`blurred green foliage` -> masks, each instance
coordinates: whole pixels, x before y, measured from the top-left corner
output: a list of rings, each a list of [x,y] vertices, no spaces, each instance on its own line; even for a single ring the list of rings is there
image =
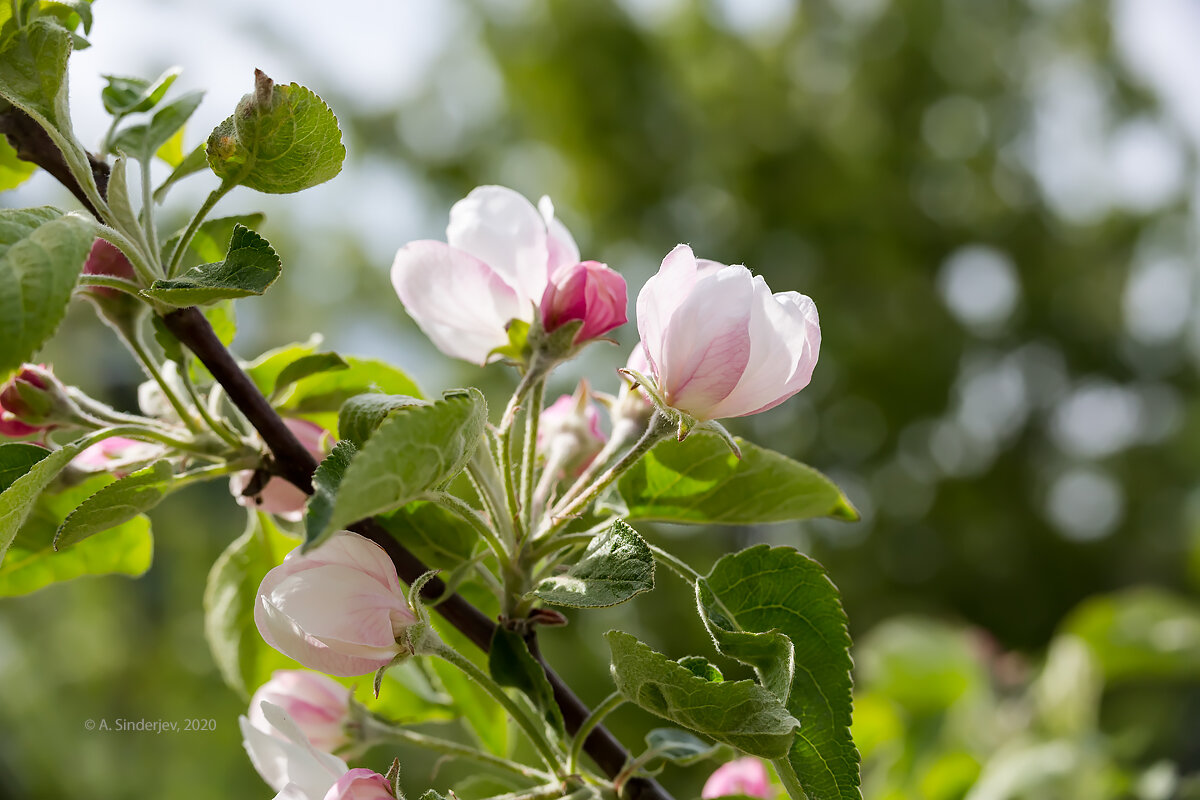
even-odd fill
[[[642,526],[650,539],[667,539],[703,572],[720,554],[758,541],[796,545],[822,562],[841,589],[857,644],[856,730],[868,799],[1197,797],[1186,776],[1200,769],[1200,615],[1194,595],[1200,562],[1195,485],[1199,420],[1189,325],[1154,326],[1163,307],[1138,301],[1139,280],[1173,259],[1194,270],[1194,219],[1182,191],[1148,204],[1057,190],[1052,171],[1086,142],[1045,136],[1046,119],[1075,113],[1079,93],[1101,92],[1103,127],[1074,134],[1109,138],[1137,119],[1170,128],[1169,116],[1121,58],[1109,3],[948,0],[780,2],[768,24],[738,29],[734,3],[478,2],[419,90],[394,109],[354,113],[326,94],[347,133],[348,171],[392,165],[416,185],[434,238],[450,204],[479,183],[503,182],[533,197],[548,193],[585,253],[623,271],[634,291],[674,243],[689,241],[701,256],[749,265],[777,290],[800,289],[821,308],[824,345],[813,385],[780,409],[730,425],[738,433],[827,471],[865,514],[863,522],[701,530]],[[224,686],[203,641],[200,604],[207,568],[244,525],[222,486],[194,489],[154,512],[157,563],[143,579],[87,579],[0,604],[0,798],[84,795],[98,798],[268,796],[241,752],[235,721],[245,702]],[[263,300],[238,305],[243,328],[234,348],[245,358],[321,329],[336,348],[389,358],[418,377],[427,393],[472,382],[495,394],[513,386],[504,369],[433,366],[434,351],[402,313],[372,248],[349,231],[308,232],[276,212],[262,229],[283,258],[284,275]],[[612,690],[600,634],[619,625],[670,656],[712,652],[699,619],[660,611],[692,606],[683,583],[664,574],[653,598],[573,616],[571,626],[544,635],[545,653],[590,704]],[[127,408],[141,376],[80,306],[44,353],[66,379]],[[87,733],[86,718],[217,718],[217,732],[169,736]],[[597,387],[610,389],[636,331],[587,361]],[[615,733],[634,744],[655,721],[626,707],[610,719]],[[680,798],[697,796],[704,770],[668,769],[661,778]],[[426,783],[430,759],[401,749],[408,784]],[[1060,92],[1062,69],[1081,79]],[[1194,152],[1180,166],[1194,180]]]

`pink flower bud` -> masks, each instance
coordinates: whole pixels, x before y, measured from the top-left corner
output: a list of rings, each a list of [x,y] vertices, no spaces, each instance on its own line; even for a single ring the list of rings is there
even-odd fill
[[[115,277],[135,281],[136,274],[132,265],[124,254],[115,246],[103,239],[96,239],[90,251],[83,268],[83,274]],[[123,292],[105,287],[91,287],[87,290],[103,297],[114,298],[122,296]]]
[[[550,332],[571,321],[582,320],[583,324],[575,337],[575,342],[583,342],[599,337],[627,322],[626,306],[627,302],[626,284],[621,275],[600,262],[586,261],[561,269],[553,275],[542,299],[541,308],[543,327]]]
[[[263,512],[277,515],[289,521],[302,520],[308,496],[300,489],[282,477],[271,477],[257,494],[248,497],[244,493],[255,475],[254,470],[246,470],[233,474],[230,479],[230,490],[239,505],[254,507]],[[328,431],[314,423],[301,419],[287,418],[283,421],[318,462],[322,460],[330,449],[331,437]]]
[[[817,310],[811,298],[792,291],[772,294],[763,277],[753,275],[743,266],[727,266],[697,259],[688,245],[679,245],[664,259],[658,273],[646,282],[637,299],[637,320],[646,356],[659,389],[667,404],[701,421],[750,415],[773,408],[808,385],[819,355],[820,331]]]
[[[355,768],[342,775],[325,796],[323,800],[394,800],[392,789],[385,777],[369,769],[363,768]]]
[[[580,390],[573,396],[564,394],[542,411],[539,421],[537,449],[546,459],[549,466],[552,462],[563,472],[580,473],[602,449],[608,439],[600,427],[600,417],[595,405],[591,401],[585,384],[580,384]]]
[[[409,243],[396,253],[391,275],[394,288],[409,315],[442,353],[476,363],[485,363],[494,349],[508,344],[507,326],[516,318],[531,323],[534,308],[542,302],[551,274],[580,261],[577,246],[567,229],[554,216],[552,204],[544,197],[537,208],[515,191],[500,186],[481,186],[451,208],[446,243],[424,240]]]
[[[261,708],[261,702],[266,701],[282,708],[317,750],[333,752],[349,740],[344,730],[350,711],[350,690],[332,679],[319,673],[301,670],[278,670],[273,673],[271,679],[257,690],[251,699],[248,715],[251,725],[269,734],[272,729]]]
[[[269,786],[278,792],[277,800],[323,800],[348,770],[347,765],[339,758],[314,747],[297,724],[284,709],[269,702],[260,702],[258,711],[263,728],[253,723],[245,716],[239,718],[245,749],[255,769]]]
[[[23,364],[18,373],[0,387],[0,436],[11,437],[23,437],[50,430],[56,427],[53,413],[59,402],[62,387],[46,365]]]
[[[714,771],[704,785],[701,797],[705,800],[733,795],[767,799],[771,797],[769,779],[765,766],[758,758],[744,757],[724,764]]]
[[[351,676],[368,674],[386,665],[407,649],[397,641],[416,620],[406,602],[393,563],[381,547],[356,534],[342,531],[306,555],[295,549],[281,564],[268,572],[260,585],[255,613],[256,624],[266,643],[307,667],[330,675]]]
[[[72,467],[87,472],[110,472],[119,478],[128,473],[128,467],[147,463],[166,453],[166,449],[161,445],[139,441],[122,437],[111,437],[86,448],[70,462]]]

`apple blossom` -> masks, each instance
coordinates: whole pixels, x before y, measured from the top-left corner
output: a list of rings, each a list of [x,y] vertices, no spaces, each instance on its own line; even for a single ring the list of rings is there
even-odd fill
[[[276,800],[323,800],[337,784],[339,779],[349,771],[346,763],[339,758],[316,748],[296,723],[283,708],[270,702],[263,701],[258,705],[263,727],[252,723],[245,715],[239,718],[244,746],[253,766],[267,784],[278,793]]]
[[[537,449],[546,457],[548,471],[553,467],[555,472],[579,472],[598,454],[608,439],[601,429],[599,413],[590,399],[586,383],[582,383],[575,395],[563,395],[541,412],[538,431]]]
[[[53,425],[36,425],[25,422],[20,418],[28,415],[28,405],[21,395],[19,385],[23,383],[37,390],[45,390],[45,382],[30,369],[30,365],[23,365],[21,370],[0,388],[0,436],[15,438],[29,436],[42,431],[51,429]]]
[[[269,733],[272,727],[261,710],[262,701],[266,701],[282,708],[318,750],[332,753],[349,740],[343,728],[350,714],[350,690],[329,677],[316,672],[301,670],[276,670],[269,681],[258,688],[251,699],[248,715],[251,725]]]
[[[0,436],[11,437],[22,437],[49,431],[62,425],[77,425],[82,423],[82,413],[64,385],[58,379],[48,365],[26,363],[6,382],[0,387]]]
[[[306,493],[284,478],[276,476],[271,477],[259,491],[251,496],[244,495],[254,476],[254,470],[245,470],[236,473],[230,477],[230,491],[240,505],[256,508],[263,512],[277,515],[289,521],[298,521],[303,518],[307,497]],[[330,447],[332,437],[327,430],[307,420],[285,417],[284,423],[317,461],[323,460]]]
[[[332,675],[347,676],[367,674],[388,665],[396,656],[408,651],[408,645],[398,641],[416,620],[406,601],[393,563],[380,546],[356,534],[342,531],[306,555],[295,549],[281,564],[268,572],[260,585],[254,615],[257,626],[266,643],[307,667]]]
[[[703,787],[701,797],[705,800],[733,795],[767,799],[771,797],[769,778],[765,766],[761,760],[751,757],[744,757],[724,764],[716,769],[707,780]]]
[[[341,776],[325,796],[323,800],[394,800],[392,789],[385,777],[372,770],[364,768],[356,768],[350,770]]]
[[[577,343],[596,338],[624,324],[627,320],[627,294],[625,281],[619,273],[596,261],[585,261],[559,269],[551,278],[541,302],[542,325],[546,331],[553,331],[571,321],[579,320],[583,322],[574,339]]]
[[[658,273],[647,281],[637,299],[637,320],[644,350],[659,391],[667,405],[701,421],[754,414],[773,408],[808,385],[818,358],[821,337],[817,309],[811,299],[796,292],[772,293],[762,276],[753,276],[747,268],[696,259],[690,247],[680,244],[665,257]]]
[[[123,437],[115,436],[96,443],[84,449],[71,462],[71,467],[87,472],[109,472],[120,478],[129,472],[128,467],[144,464],[166,454],[166,450],[162,445],[140,441]]]
[[[555,217],[549,198],[543,197],[537,208],[516,191],[500,186],[479,186],[452,207],[445,243],[427,240],[410,242],[398,251],[391,272],[393,286],[410,316],[437,347],[448,355],[481,364],[488,360],[493,350],[508,344],[507,326],[514,319],[532,322],[534,308],[541,304],[551,279],[560,270],[580,263],[579,251],[570,233]]]

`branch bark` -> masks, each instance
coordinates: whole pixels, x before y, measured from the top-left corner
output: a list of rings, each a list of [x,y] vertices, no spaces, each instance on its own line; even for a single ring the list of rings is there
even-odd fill
[[[274,457],[276,468],[284,478],[311,495],[312,476],[317,464],[219,339],[199,309],[192,307],[172,311],[161,318],[170,332],[202,361],[236,406],[258,432]],[[62,155],[42,129],[18,108],[11,107],[0,112],[0,129],[21,158],[42,167],[74,194],[95,217],[97,213],[68,169]],[[485,652],[489,649],[497,624],[456,593],[434,606],[438,613]],[[373,519],[365,519],[350,528],[381,546],[393,560],[400,578],[409,584],[429,569]],[[617,776],[629,761],[629,754],[615,737],[600,725],[586,739],[584,750],[610,779]],[[573,734],[588,715],[589,709],[540,656],[535,638],[530,635],[530,646],[542,665],[562,711],[567,730]],[[627,782],[623,794],[629,800],[673,800],[655,780],[638,778]],[[106,196],[109,171],[107,163],[89,155],[100,195]],[[421,594],[430,600],[440,597],[446,589],[444,583],[437,577],[427,583]]]

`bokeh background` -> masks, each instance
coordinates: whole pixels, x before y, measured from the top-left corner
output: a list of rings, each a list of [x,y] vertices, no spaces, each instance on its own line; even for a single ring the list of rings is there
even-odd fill
[[[173,64],[185,68],[177,87],[209,90],[185,140],[199,143],[251,87],[253,68],[314,88],[340,116],[349,157],[338,179],[294,197],[236,190],[222,210],[266,212],[263,232],[282,254],[286,272],[264,300],[241,303],[235,351],[244,358],[320,330],[332,350],[389,359],[431,392],[472,382],[501,404],[514,379],[501,365],[482,370],[443,360],[400,309],[386,275],[396,248],[412,238],[442,238],[448,207],[478,183],[504,183],[534,198],[548,193],[587,257],[609,262],[636,289],[674,244],[688,241],[701,256],[750,266],[778,290],[796,288],[817,300],[825,339],[813,385],[784,406],[730,427],[835,477],[862,511],[863,521],[712,530],[653,529],[703,570],[723,552],[759,541],[793,544],[823,562],[844,594],[859,664],[856,722],[868,799],[1196,797],[1190,775],[1200,769],[1200,534],[1197,276],[1200,120],[1200,5],[1190,0],[362,0],[358,3],[107,0],[97,4],[91,48],[72,57],[71,92],[77,132],[94,145],[107,126],[99,100],[102,73],[152,76]],[[142,579],[95,578],[0,602],[0,798],[269,797],[241,751],[235,722],[246,702],[222,685],[203,638],[201,600],[208,566],[242,528],[243,517],[220,486],[191,489],[154,512],[157,563]],[[683,584],[665,575],[656,597],[580,618],[543,638],[549,656],[592,703],[611,691],[599,632],[620,624],[673,656],[709,651],[700,622],[662,613],[668,602],[688,606]],[[44,354],[66,380],[131,408],[140,373],[81,303]],[[86,733],[83,720],[103,717],[216,718],[217,732],[169,735]],[[561,372],[552,388],[568,393],[579,375],[610,391],[637,332],[628,325],[619,347],[601,347]],[[45,174],[0,197],[4,205],[73,204]],[[163,214],[180,225],[216,181],[204,175],[179,186]],[[697,796],[704,768],[661,776],[680,798]],[[611,720],[631,743],[654,721],[628,708]],[[405,773],[414,789],[427,780],[428,761],[413,754]]]

